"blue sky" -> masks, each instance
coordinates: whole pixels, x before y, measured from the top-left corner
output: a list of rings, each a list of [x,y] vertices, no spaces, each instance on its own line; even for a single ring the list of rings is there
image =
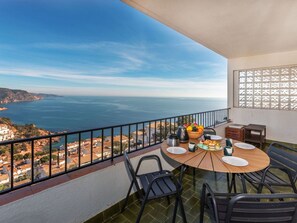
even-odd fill
[[[33,92],[54,93],[64,95],[110,95],[133,96],[162,96],[169,97],[173,96],[192,97],[226,97],[227,63],[226,59],[160,23],[117,0],[18,0],[1,0],[0,9],[0,87],[23,89]]]

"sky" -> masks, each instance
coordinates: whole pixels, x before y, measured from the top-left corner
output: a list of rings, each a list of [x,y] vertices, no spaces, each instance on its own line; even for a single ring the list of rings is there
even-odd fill
[[[227,97],[227,60],[219,55],[166,26],[118,0],[0,0],[0,87],[26,90],[36,93],[47,93],[63,95],[141,96],[166,97]]]

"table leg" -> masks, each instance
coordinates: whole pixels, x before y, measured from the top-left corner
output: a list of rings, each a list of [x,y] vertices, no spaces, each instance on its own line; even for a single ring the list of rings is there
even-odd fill
[[[228,192],[231,193],[234,187],[234,192],[237,193],[236,183],[236,179],[235,178],[236,174],[234,173],[232,173],[231,181],[230,183],[229,173],[227,173],[227,180],[228,188]]]
[[[183,164],[183,165],[180,166],[180,171],[179,178],[180,184],[182,184],[184,172],[186,171],[187,167],[187,166]]]
[[[238,175],[242,183],[243,191],[243,193],[247,193],[246,183],[244,177],[242,173],[238,174]]]
[[[230,183],[230,180],[229,173],[226,173],[227,179],[227,189],[230,194],[232,190],[232,187]]]

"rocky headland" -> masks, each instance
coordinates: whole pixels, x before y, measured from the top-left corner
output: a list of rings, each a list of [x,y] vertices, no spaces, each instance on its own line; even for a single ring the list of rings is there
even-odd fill
[[[41,94],[43,93],[38,94],[34,93],[30,93],[24,90],[19,90],[4,88],[0,88],[0,104],[14,103],[19,102],[24,102],[40,100],[44,98],[45,97],[57,97],[57,95],[49,94]],[[0,112],[1,110],[1,108],[0,107]],[[4,109],[2,109],[2,110],[6,110]]]

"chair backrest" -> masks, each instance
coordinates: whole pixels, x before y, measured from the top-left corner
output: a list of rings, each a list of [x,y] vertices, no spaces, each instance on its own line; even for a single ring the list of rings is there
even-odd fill
[[[140,193],[140,188],[137,180],[135,171],[133,167],[127,152],[125,149],[124,154],[124,160],[126,171],[127,169],[128,176],[131,182],[133,182],[135,187],[136,187],[136,191],[138,192],[141,197],[143,195],[141,194]]]
[[[239,194],[231,199],[228,206],[226,217],[226,222],[229,223],[251,222],[290,223],[297,223],[297,194]]]
[[[204,129],[204,134],[212,135],[216,135],[216,133],[215,129],[211,128],[208,128],[208,127]]]
[[[272,143],[269,147],[267,152],[269,157],[270,157],[271,164],[274,165],[286,168],[291,172],[292,176],[296,182],[297,174],[297,150],[291,148],[279,143]]]

